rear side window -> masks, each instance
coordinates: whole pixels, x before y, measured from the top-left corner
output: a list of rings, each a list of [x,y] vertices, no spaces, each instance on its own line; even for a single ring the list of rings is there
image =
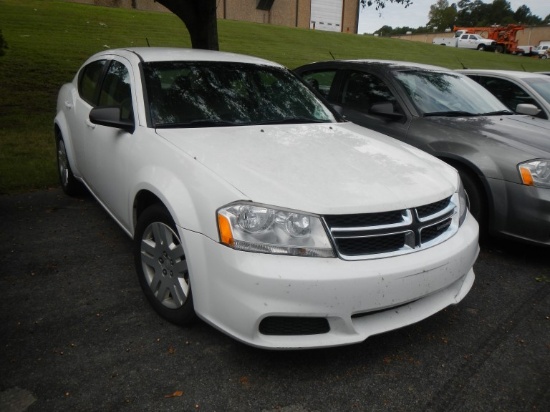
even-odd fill
[[[312,72],[306,73],[301,75],[304,80],[314,89],[326,98],[328,99],[331,88],[332,83],[336,74],[336,70],[330,70],[326,71]]]
[[[106,63],[106,60],[98,60],[90,63],[82,69],[79,76],[78,89],[80,97],[90,104],[95,106],[97,101],[98,85]]]

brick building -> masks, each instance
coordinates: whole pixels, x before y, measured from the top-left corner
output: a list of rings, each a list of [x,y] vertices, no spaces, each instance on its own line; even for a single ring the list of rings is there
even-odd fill
[[[218,0],[217,15],[219,19],[237,20],[294,27],[341,32],[357,33],[358,27],[359,0]]]
[[[218,19],[234,20],[312,29],[352,33],[358,33],[359,0],[216,0]],[[167,11],[164,7],[152,0],[72,0],[78,2],[103,6],[133,8],[141,10]]]

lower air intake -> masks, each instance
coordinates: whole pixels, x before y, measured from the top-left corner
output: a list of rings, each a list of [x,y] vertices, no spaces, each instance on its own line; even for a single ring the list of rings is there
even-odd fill
[[[271,316],[263,319],[260,323],[259,330],[261,334],[268,335],[290,336],[307,335],[312,335],[328,333],[330,331],[330,327],[327,318],[305,317],[291,317]]]

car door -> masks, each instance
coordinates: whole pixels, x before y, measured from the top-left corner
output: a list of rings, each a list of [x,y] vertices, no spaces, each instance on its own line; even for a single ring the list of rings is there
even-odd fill
[[[89,114],[91,109],[96,106],[99,92],[105,71],[108,65],[108,60],[102,59],[89,63],[80,70],[77,80],[77,87],[78,93],[75,93],[73,101],[65,101],[64,103],[67,109],[72,111],[72,115],[66,117],[71,131],[71,140],[74,150],[75,161],[73,167],[75,175],[82,177],[84,181],[88,184],[88,175],[93,169],[92,160],[89,155],[90,143],[88,136],[90,129]]]
[[[130,163],[132,156],[132,150],[135,139],[132,133],[118,128],[94,124],[88,119],[88,126],[87,147],[91,166],[87,173],[87,180],[95,195],[118,220],[126,221],[128,212],[128,198],[129,188],[127,183],[129,179],[128,174],[132,169]],[[99,91],[97,107],[117,107],[121,109],[121,120],[130,120],[135,119],[134,109],[135,105],[133,88],[134,78],[130,64],[121,60],[113,59],[107,69]]]
[[[465,34],[460,37],[457,42],[457,47],[462,48],[466,48],[470,47],[469,44],[469,35],[467,34]]]
[[[300,73],[301,77],[322,95],[349,121],[382,133],[399,138],[405,138],[410,124],[410,114],[404,107],[401,100],[391,85],[376,74],[361,70],[345,69],[323,68]],[[382,113],[373,111],[373,109],[384,107],[390,112]]]
[[[350,69],[342,72],[339,87],[334,98],[337,104],[342,108],[346,119],[360,125],[400,139],[405,139],[410,123],[410,115],[393,87],[379,75],[365,70],[356,70]]]

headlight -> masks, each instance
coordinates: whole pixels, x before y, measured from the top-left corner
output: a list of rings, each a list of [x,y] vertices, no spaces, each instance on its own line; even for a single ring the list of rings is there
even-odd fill
[[[520,163],[518,167],[522,182],[524,185],[540,187],[545,188],[550,188],[550,160],[542,159]]]
[[[225,245],[242,251],[315,257],[334,257],[335,255],[322,223],[319,217],[299,212],[286,210],[250,203],[236,203],[219,209],[217,214],[220,242]]]
[[[459,208],[458,212],[459,222],[459,226],[461,226],[464,221],[466,217],[469,205],[469,203],[461,180],[459,177],[459,186],[457,191],[455,195],[458,197],[458,202]]]

